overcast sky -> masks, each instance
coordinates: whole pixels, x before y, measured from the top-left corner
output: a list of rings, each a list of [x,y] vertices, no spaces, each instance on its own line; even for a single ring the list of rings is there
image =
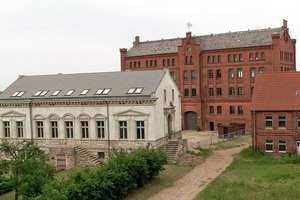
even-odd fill
[[[300,2],[295,0],[276,1],[256,0],[249,1],[233,0],[195,0],[183,1],[175,0],[169,1],[163,0],[39,0],[0,0],[0,90],[4,90],[20,75],[91,72],[120,71],[120,59],[119,48],[130,48],[136,35],[140,36],[141,41],[183,37],[188,30],[186,25],[189,21],[193,26],[191,30],[193,35],[201,35],[213,33],[220,33],[256,29],[280,27],[283,19],[287,19],[291,37],[297,39],[299,44],[300,22]],[[297,53],[298,64],[300,61],[300,54]]]

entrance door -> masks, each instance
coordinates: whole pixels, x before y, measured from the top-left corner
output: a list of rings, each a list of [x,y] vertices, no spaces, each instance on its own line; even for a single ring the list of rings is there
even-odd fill
[[[210,131],[214,131],[214,122],[210,122],[209,125],[210,123]]]
[[[57,167],[56,165],[57,171],[65,170],[66,168],[66,156],[63,154],[57,154],[57,159],[56,163],[57,161]]]
[[[185,120],[186,130],[197,130],[198,125],[197,124],[197,113],[195,112],[186,112],[185,115]]]
[[[170,140],[173,136],[172,125],[172,117],[170,113],[168,116],[168,132],[169,138]]]
[[[300,141],[297,141],[296,143],[297,149],[297,153],[300,154]]]

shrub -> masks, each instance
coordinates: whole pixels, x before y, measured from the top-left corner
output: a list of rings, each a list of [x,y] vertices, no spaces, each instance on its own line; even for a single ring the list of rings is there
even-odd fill
[[[260,150],[260,149],[253,147],[249,147],[247,148],[242,150],[240,154],[242,157],[247,158],[260,158],[265,156],[265,153]]]
[[[2,176],[0,176],[0,195],[11,191],[13,190],[13,184],[11,180]]]

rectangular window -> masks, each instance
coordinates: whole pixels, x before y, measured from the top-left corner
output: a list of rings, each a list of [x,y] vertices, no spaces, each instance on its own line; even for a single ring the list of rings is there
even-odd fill
[[[237,55],[235,54],[233,54],[233,58],[234,62],[237,62],[238,60]]]
[[[279,116],[278,126],[281,128],[285,128],[286,126],[286,117],[284,116]]]
[[[265,52],[261,52],[261,59],[263,60],[267,59],[266,58]]]
[[[196,79],[196,72],[197,71],[193,70],[191,72],[191,79]]]
[[[138,139],[145,139],[145,132],[144,121],[137,121],[136,124],[137,138]]]
[[[208,70],[208,77],[209,79],[213,79],[214,78],[214,74],[213,70]]]
[[[104,121],[96,121],[97,129],[97,137],[101,139],[105,138],[105,132]]]
[[[231,54],[228,54],[228,62],[231,62],[232,61],[232,57]]]
[[[265,67],[259,67],[259,73],[264,73],[265,71]]]
[[[234,69],[229,69],[229,78],[234,78]]]
[[[168,102],[167,101],[167,94],[166,90],[163,90],[164,99],[164,103]]]
[[[4,137],[10,137],[10,122],[6,121],[3,122],[4,132]]]
[[[300,116],[298,116],[297,119],[297,128],[300,129]]]
[[[222,96],[222,88],[217,88],[217,96]]]
[[[222,114],[222,106],[217,106],[217,114],[220,115]]]
[[[216,75],[217,79],[221,79],[222,77],[221,69],[217,69],[216,71]]]
[[[176,78],[175,72],[170,72],[171,76],[175,82]]]
[[[243,54],[239,54],[239,61],[243,61]]]
[[[58,138],[58,122],[56,121],[52,121],[50,122],[51,126],[51,132],[52,138]]]
[[[127,121],[119,121],[119,125],[120,135],[120,139],[127,139]]]
[[[268,127],[273,127],[273,123],[272,116],[265,116],[265,126]]]
[[[89,124],[88,126],[88,121],[81,121],[81,130],[82,138],[89,138],[89,126],[88,128]]]
[[[265,146],[266,152],[273,152],[273,140],[266,140],[265,142]]]
[[[67,121],[66,120],[65,125],[66,130],[67,138],[73,138],[73,134],[74,130],[73,125],[73,121]]]
[[[23,122],[22,121],[18,121],[16,122],[17,130],[17,136],[21,138],[25,137],[24,136],[24,129]]]
[[[189,96],[189,89],[185,88],[184,91],[184,96],[187,97]]]
[[[243,88],[242,87],[238,87],[238,95],[241,95],[239,96],[243,95]]]
[[[192,97],[196,97],[196,89],[194,88],[192,88]]]
[[[43,138],[44,136],[43,121],[36,121],[37,135],[38,138]]]
[[[235,113],[235,107],[234,106],[230,106],[229,108],[230,112],[230,115],[234,115]]]
[[[251,68],[251,78],[255,78],[256,76],[256,69],[255,68]]]
[[[209,88],[209,95],[210,97],[214,96],[214,88]]]
[[[172,101],[174,101],[175,97],[174,89],[172,89]]]
[[[279,140],[279,152],[286,152],[286,141],[284,140]]]
[[[214,115],[214,106],[209,106],[209,111],[210,115]]]
[[[184,71],[184,78],[183,76],[184,80],[188,80],[189,75],[188,72],[189,71]]]
[[[230,87],[229,90],[229,96],[234,96],[235,94],[235,88],[234,87]]]
[[[238,106],[238,113],[239,115],[243,115],[243,106]]]
[[[238,78],[243,78],[243,71],[240,67],[238,70],[237,68],[237,74]]]

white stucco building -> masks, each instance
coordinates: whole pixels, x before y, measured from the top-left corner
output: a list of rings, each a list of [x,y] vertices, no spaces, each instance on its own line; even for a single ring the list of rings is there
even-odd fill
[[[83,161],[82,151],[100,158],[105,158],[114,149],[129,149],[147,146],[152,146],[156,148],[167,143],[168,139],[180,135],[181,121],[180,94],[167,69],[155,71],[138,71],[68,74],[25,76],[21,76],[0,94],[0,138],[14,141],[21,140],[34,140],[50,154],[52,162],[67,168],[71,167]],[[77,155],[81,152],[81,156]]]

